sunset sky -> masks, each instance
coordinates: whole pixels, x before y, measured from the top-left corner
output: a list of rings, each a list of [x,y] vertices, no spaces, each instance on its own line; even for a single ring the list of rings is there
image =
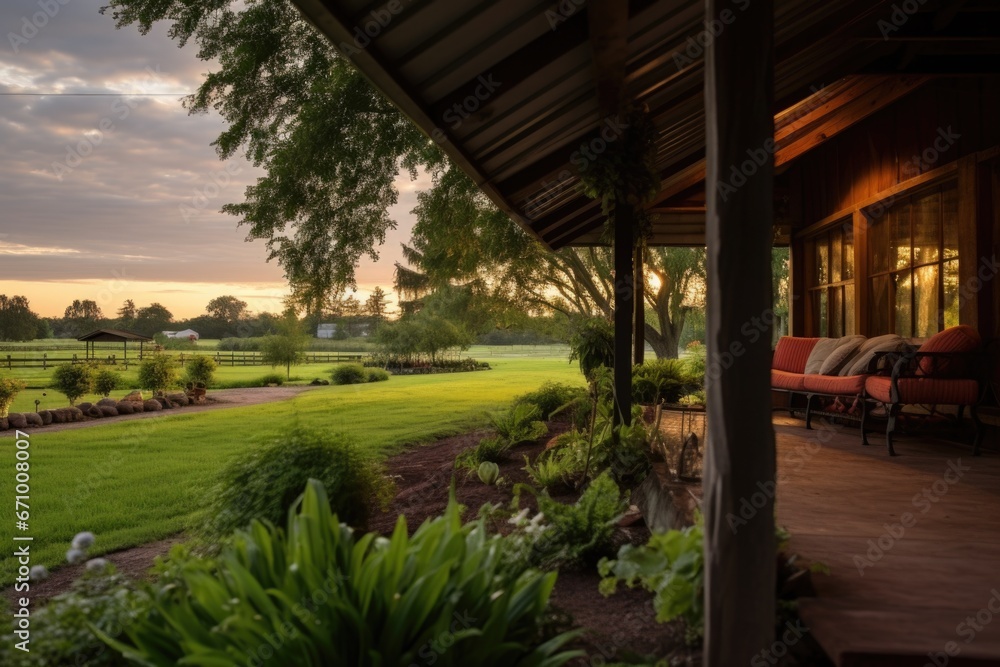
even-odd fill
[[[111,17],[98,14],[104,0],[71,0],[35,32],[24,25],[40,8],[35,0],[5,0],[0,6],[0,148],[0,293],[25,295],[40,315],[57,317],[73,299],[94,299],[109,317],[130,297],[139,307],[160,301],[178,317],[200,315],[210,298],[230,293],[248,302],[252,311],[280,310],[280,297],[287,292],[282,271],[275,262],[267,263],[264,242],[248,243],[235,218],[218,212],[223,204],[242,200],[243,190],[260,173],[242,159],[222,163],[210,145],[224,125],[217,115],[189,116],[181,104],[181,95],[192,92],[212,65],[198,60],[193,42],[181,50],[167,37],[165,25],[142,37],[134,28],[116,30]],[[400,258],[399,243],[408,240],[417,191],[430,184],[404,175],[399,178],[400,202],[390,211],[400,228],[389,233],[378,263],[365,260],[357,274],[361,301],[376,284],[391,292],[393,262]],[[65,93],[103,93],[86,96]]]

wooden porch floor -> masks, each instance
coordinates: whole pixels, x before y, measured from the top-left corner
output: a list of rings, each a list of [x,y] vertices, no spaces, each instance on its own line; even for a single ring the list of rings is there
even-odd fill
[[[792,533],[791,550],[810,560],[820,561],[831,567],[831,575],[814,575],[818,597],[801,601],[800,610],[813,635],[838,666],[908,665],[1000,665],[1000,456],[992,451],[973,459],[970,447],[907,436],[898,439],[899,458],[888,458],[878,436],[872,437],[872,447],[861,447],[857,429],[833,425],[817,431],[805,431],[803,421],[776,415],[779,481],[778,521]]]

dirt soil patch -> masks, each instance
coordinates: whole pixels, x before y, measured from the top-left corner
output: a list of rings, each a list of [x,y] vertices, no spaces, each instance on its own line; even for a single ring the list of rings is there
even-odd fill
[[[289,399],[314,387],[308,386],[281,386],[279,387],[263,387],[210,390],[204,403],[155,412],[146,412],[99,419],[88,419],[84,421],[38,427],[31,427],[21,430],[29,433],[40,432],[48,433],[92,427],[97,425],[117,423],[128,420],[157,418],[180,414],[189,414],[213,410],[269,403]]]
[[[600,578],[595,568],[560,571],[552,601],[558,619],[584,631],[574,647],[584,649],[590,657],[573,664],[582,666],[640,657],[670,658],[671,665],[700,665],[700,655],[686,648],[683,641],[683,631],[678,624],[656,623],[652,595],[644,591],[621,586],[615,595],[605,598],[598,590]],[[397,495],[387,512],[375,514],[370,522],[370,529],[385,534],[391,533],[400,514],[405,515],[411,533],[426,519],[440,515],[446,509],[450,486],[454,478],[456,498],[466,509],[465,519],[473,518],[481,506],[487,502],[507,504],[513,499],[512,486],[517,483],[530,481],[524,469],[524,457],[534,458],[544,450],[547,440],[568,429],[568,425],[553,421],[549,435],[538,442],[513,449],[510,460],[500,465],[501,475],[507,482],[502,488],[484,485],[477,476],[454,468],[455,457],[464,450],[474,446],[489,432],[483,431],[446,438],[429,445],[415,447],[389,459],[386,464],[397,485]],[[649,537],[648,529],[641,522],[619,529],[615,540],[620,543],[644,543]],[[564,502],[575,502],[579,494],[568,489],[552,496]],[[523,505],[533,505],[531,494],[522,494]]]

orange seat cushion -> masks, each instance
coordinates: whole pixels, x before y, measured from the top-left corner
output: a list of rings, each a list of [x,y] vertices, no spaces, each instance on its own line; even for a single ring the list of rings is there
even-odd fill
[[[826,394],[846,396],[855,396],[860,394],[864,391],[867,375],[843,376],[813,375],[804,375],[804,387],[806,391]]]
[[[807,361],[819,338],[806,338],[786,336],[780,338],[775,349],[771,367],[775,370],[793,373],[803,373]]]
[[[898,382],[901,404],[973,405],[980,399],[978,381],[967,379],[933,378],[900,378]],[[874,376],[866,378],[865,389],[870,397],[882,403],[891,403],[891,378],[883,376]]]
[[[982,341],[976,329],[967,325],[960,325],[943,330],[929,339],[919,348],[918,352],[959,353],[968,353],[976,351],[981,346]],[[958,376],[968,375],[969,371],[968,364],[963,361],[955,359],[937,359],[926,357],[920,358],[917,375]]]
[[[806,376],[800,373],[796,373],[778,370],[771,370],[771,384],[772,388],[793,391],[804,391],[804,386],[803,381]]]

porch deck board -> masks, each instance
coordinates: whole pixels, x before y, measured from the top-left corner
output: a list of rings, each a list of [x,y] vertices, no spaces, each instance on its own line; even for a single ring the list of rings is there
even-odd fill
[[[778,521],[792,533],[791,550],[810,560],[823,562],[831,568],[831,575],[814,575],[818,597],[800,600],[801,613],[816,639],[839,666],[893,665],[922,667],[933,663],[927,654],[937,655],[940,665],[1000,665],[1000,612],[971,635],[961,624],[987,607],[995,595],[994,608],[1000,610],[1000,459],[994,451],[973,459],[970,447],[929,438],[903,437],[898,440],[899,457],[889,458],[876,435],[868,449],[860,445],[857,428],[835,426],[807,432],[801,420],[776,416],[779,479]],[[886,523],[899,536],[898,525],[906,512],[914,517],[898,538],[887,535]],[[942,654],[950,641],[959,652],[952,657]]]

